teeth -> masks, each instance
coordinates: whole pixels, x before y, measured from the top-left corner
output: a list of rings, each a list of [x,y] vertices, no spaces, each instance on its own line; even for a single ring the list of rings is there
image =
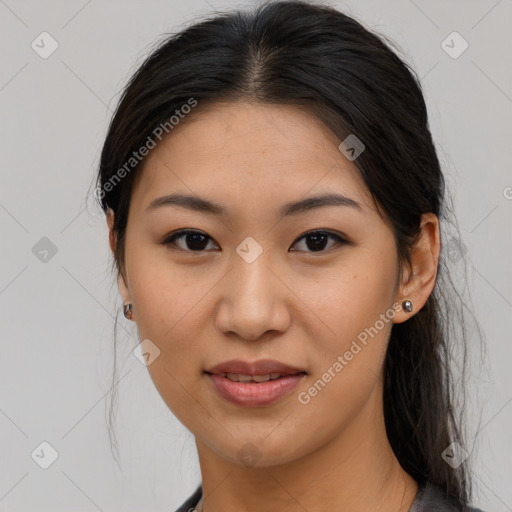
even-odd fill
[[[264,382],[270,380],[274,380],[280,378],[281,374],[277,372],[274,372],[269,374],[263,375],[255,375],[253,376],[241,374],[236,374],[230,373],[224,374],[220,374],[221,376],[226,377],[230,380],[235,382],[239,381],[240,382],[248,382],[252,381],[257,382]]]

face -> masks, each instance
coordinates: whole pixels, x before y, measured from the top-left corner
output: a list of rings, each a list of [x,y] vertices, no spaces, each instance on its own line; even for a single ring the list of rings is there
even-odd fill
[[[403,312],[393,315],[400,290],[397,284],[397,254],[392,231],[374,207],[371,196],[352,163],[337,148],[341,141],[313,116],[293,106],[239,103],[215,104],[197,111],[151,151],[133,187],[125,241],[125,279],[118,282],[125,302],[131,302],[140,340],[149,339],[161,352],[147,367],[153,381],[164,402],[196,438],[220,457],[239,464],[247,447],[257,453],[261,467],[286,463],[310,453],[348,430],[364,408],[380,408],[381,372],[391,326]],[[270,358],[306,373],[299,377],[285,378],[294,386],[272,401],[236,403],[219,393],[207,370],[220,363],[235,359],[252,362]],[[214,212],[163,201],[151,207],[152,201],[173,194],[189,195],[213,203],[223,209]],[[289,209],[289,204],[332,193],[345,197],[335,204]]]

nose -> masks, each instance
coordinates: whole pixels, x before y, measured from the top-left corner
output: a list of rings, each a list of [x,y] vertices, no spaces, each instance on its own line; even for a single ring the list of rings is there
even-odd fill
[[[257,340],[262,338],[266,332],[280,333],[285,332],[289,326],[291,319],[289,308],[289,299],[292,294],[277,271],[269,266],[269,260],[261,254],[255,261],[249,263],[237,255],[234,259],[233,267],[221,284],[219,300],[215,321],[216,327],[226,336],[235,335],[246,340]]]

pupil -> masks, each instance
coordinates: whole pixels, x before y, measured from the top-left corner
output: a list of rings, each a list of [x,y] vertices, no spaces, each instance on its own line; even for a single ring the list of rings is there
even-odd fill
[[[196,250],[202,250],[207,245],[206,240],[206,236],[201,234],[196,234],[192,233],[194,234],[188,234],[186,235],[187,245],[189,249]],[[191,244],[190,240],[192,240]],[[202,238],[203,240],[200,239]]]
[[[326,247],[325,246],[325,242],[327,238],[328,237],[324,234],[311,234],[313,235],[308,235],[307,240],[313,240],[313,244],[311,247],[311,243],[307,243],[308,249],[313,250],[318,249],[316,250],[321,250]],[[324,239],[320,242],[319,244],[319,239]]]

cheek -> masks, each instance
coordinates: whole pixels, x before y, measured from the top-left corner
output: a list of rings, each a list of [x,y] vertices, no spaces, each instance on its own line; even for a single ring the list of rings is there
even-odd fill
[[[297,295],[303,299],[311,308],[312,312],[325,321],[326,326],[331,327],[331,333],[344,338],[374,321],[391,306],[395,292],[394,288],[396,268],[393,250],[385,251],[358,250],[350,254],[338,265],[328,270],[322,269],[306,273],[297,282]]]
[[[174,411],[179,417],[190,409],[190,395],[195,396],[194,386],[197,386],[199,370],[198,356],[201,352],[201,339],[200,332],[202,323],[199,317],[202,305],[201,298],[207,294],[209,284],[191,280],[190,275],[186,276],[178,267],[170,265],[159,255],[151,254],[150,250],[138,249],[134,247],[127,258],[129,273],[131,293],[139,339],[142,341],[148,339],[158,347],[159,355],[146,367],[158,391],[169,408]]]
[[[148,339],[158,347],[159,355],[147,368],[156,389],[169,409],[186,425],[193,425],[201,413],[201,408],[196,408],[197,402],[191,398],[201,396],[200,376],[201,333],[204,320],[200,318],[202,305],[201,299],[207,292],[208,288],[192,285],[190,278],[186,279],[170,265],[157,265],[142,256],[138,265],[133,266],[132,292],[139,339],[143,340]]]
[[[315,342],[313,360],[317,360],[316,373],[322,374],[332,366],[338,356],[346,354],[347,364],[343,371],[346,377],[351,380],[356,380],[361,376],[365,377],[369,375],[368,371],[378,374],[384,357],[390,330],[392,329],[394,312],[392,308],[396,270],[394,247],[391,240],[382,240],[380,244],[371,249],[357,251],[340,266],[327,275],[313,287],[309,287],[309,297],[307,293],[307,280],[303,280],[304,286],[299,295],[307,298],[312,310],[318,320],[314,323],[319,330],[316,335],[311,331],[310,336]]]
[[[208,284],[197,277],[191,276],[191,271],[185,272],[180,266],[171,264],[170,259],[166,255],[165,248],[157,248],[134,243],[131,252],[127,251],[127,266],[129,270],[130,288],[137,325],[141,337],[154,338],[159,340],[172,339],[181,324],[189,322],[194,313],[194,309],[200,301],[201,296],[206,293]]]
[[[312,370],[308,385],[302,389],[301,404],[306,404],[303,411],[305,423],[313,417],[323,418],[318,427],[319,435],[328,438],[347,426],[370,399],[378,388],[389,336],[393,323],[393,312],[389,305],[389,290],[385,287],[378,289],[374,286],[366,286],[366,279],[351,278],[346,280],[347,288],[353,293],[341,294],[338,287],[337,295],[331,295],[332,300],[325,303],[323,318],[331,330],[321,329],[325,334],[315,336],[313,331],[308,336],[316,341],[310,346],[311,352]],[[368,282],[375,284],[375,280],[368,278]]]

